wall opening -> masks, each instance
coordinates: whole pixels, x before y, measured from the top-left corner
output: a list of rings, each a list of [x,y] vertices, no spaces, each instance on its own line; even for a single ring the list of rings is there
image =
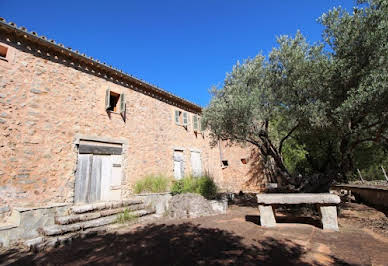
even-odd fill
[[[109,111],[118,112],[118,104],[120,96],[120,94],[116,93],[111,91],[110,94],[110,102],[109,100],[110,104],[110,105],[108,109],[107,110]]]
[[[6,46],[0,45],[0,58],[6,59],[7,55],[8,49]]]

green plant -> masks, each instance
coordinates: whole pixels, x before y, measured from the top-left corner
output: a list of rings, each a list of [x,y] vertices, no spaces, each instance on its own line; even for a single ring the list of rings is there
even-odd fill
[[[212,178],[208,176],[203,176],[198,179],[198,184],[197,189],[199,194],[208,199],[213,199],[216,197],[217,191],[218,190],[216,185]]]
[[[124,210],[124,211],[117,216],[117,220],[115,220],[119,223],[125,223],[133,221],[137,219],[138,217],[137,215],[127,209]]]
[[[357,174],[356,164],[365,165],[365,144],[369,143],[388,150],[388,88],[387,84],[388,46],[388,4],[387,0],[358,0],[351,13],[341,7],[332,9],[320,17],[319,21],[323,26],[322,41],[312,44],[298,31],[294,37],[282,36],[278,37],[278,45],[267,55],[259,55],[242,63],[237,63],[226,77],[220,88],[214,87],[212,91],[213,96],[211,102],[202,112],[202,123],[209,131],[213,146],[217,145],[220,139],[227,139],[229,143],[250,143],[260,151],[268,181],[280,183],[290,191],[320,192],[327,190],[327,185],[334,181],[346,182],[353,174]],[[382,161],[373,161],[381,168]],[[373,150],[375,157],[377,151]]]
[[[217,187],[213,180],[210,176],[206,175],[202,176],[196,177],[191,176],[188,176],[182,179],[173,182],[172,189],[171,187],[171,192],[173,195],[185,193],[196,193],[201,195],[208,199],[210,199],[215,198],[215,197],[217,193]]]
[[[171,178],[167,177],[163,175],[159,174],[160,175],[149,175],[140,180],[138,180],[135,184],[134,188],[134,192],[135,194],[144,193],[154,193],[167,192],[169,189],[171,182]]]

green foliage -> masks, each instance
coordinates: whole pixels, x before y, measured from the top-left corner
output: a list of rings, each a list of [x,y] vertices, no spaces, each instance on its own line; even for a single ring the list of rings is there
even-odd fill
[[[124,223],[131,222],[137,219],[139,217],[132,212],[127,209],[125,209],[122,213],[118,214],[117,219],[117,223]]]
[[[307,165],[306,158],[307,151],[305,150],[304,145],[299,143],[295,140],[294,139],[290,139],[289,141],[285,143],[283,152],[284,162],[285,165],[291,174],[295,175],[298,174],[306,174],[306,170]]]
[[[309,44],[299,31],[294,37],[284,36],[278,37],[278,46],[274,48],[267,57],[260,55],[235,65],[231,73],[227,74],[222,87],[212,89],[213,98],[203,113],[203,123],[210,131],[214,145],[220,139],[227,139],[233,142],[242,143],[247,142],[255,145],[266,160],[273,163],[267,166],[273,170],[275,176],[281,177],[282,183],[302,186],[302,182],[294,175],[319,173],[331,178],[338,178],[344,180],[354,174],[355,165],[361,163],[362,151],[367,143],[374,143],[374,161],[363,165],[364,169],[369,169],[372,165],[381,163],[386,160],[377,154],[382,150],[388,151],[388,0],[373,0],[369,1],[359,1],[352,14],[340,8],[335,8],[322,15],[320,21],[324,27],[322,43]]]
[[[215,198],[218,190],[216,185],[211,177],[204,175],[205,176],[195,177],[189,176],[173,182],[172,189],[171,187],[171,192],[173,195],[185,193],[195,193],[199,194],[208,199],[212,199]]]
[[[361,146],[355,150],[355,167],[361,171],[362,176],[364,180],[385,180],[385,178],[381,167],[382,165],[387,172],[388,169],[388,152],[386,151],[380,146],[373,143],[365,143]],[[354,174],[352,175],[353,179],[360,180],[360,178],[355,168]]]
[[[146,193],[156,193],[167,192],[169,189],[172,179],[163,175],[149,175],[136,182],[134,188],[134,192],[135,194]]]
[[[199,178],[198,179],[198,186],[197,190],[199,194],[208,199],[213,199],[216,197],[217,191],[218,190],[216,185],[213,179],[208,176],[203,176]]]

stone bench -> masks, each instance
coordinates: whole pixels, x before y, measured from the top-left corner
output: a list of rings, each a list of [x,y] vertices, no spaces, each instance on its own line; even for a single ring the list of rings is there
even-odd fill
[[[273,210],[273,205],[285,205],[308,204],[317,204],[320,208],[320,212],[323,229],[327,230],[326,229],[338,231],[337,212],[336,205],[340,203],[340,198],[336,195],[328,193],[288,193],[290,194],[282,193],[276,193],[272,194],[257,194],[257,198],[259,206],[260,213],[260,217],[261,225],[265,227],[271,227],[276,226],[276,222]]]

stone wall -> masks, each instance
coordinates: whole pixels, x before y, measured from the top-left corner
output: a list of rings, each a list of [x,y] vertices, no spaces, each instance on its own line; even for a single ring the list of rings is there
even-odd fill
[[[174,123],[174,113],[176,109],[184,110],[145,92],[141,92],[132,84],[126,85],[93,69],[78,64],[63,56],[53,55],[37,46],[14,36],[0,35],[0,44],[8,46],[8,61],[0,59],[0,155],[0,205],[10,204],[20,206],[35,206],[56,202],[73,202],[77,151],[76,140],[78,135],[121,140],[126,143],[123,148],[123,168],[122,189],[123,197],[127,197],[131,192],[132,185],[139,179],[148,174],[161,173],[173,176],[173,151],[177,148],[184,150],[186,165],[185,174],[191,173],[190,149],[201,151],[202,168],[210,173],[222,188],[229,187],[239,190],[241,185],[240,176],[245,176],[246,167],[238,166],[234,159],[228,169],[221,169],[219,148],[210,148],[208,135],[194,133],[192,120],[194,112],[189,112],[189,124],[187,129]],[[115,93],[126,93],[126,114],[125,121],[119,113],[107,113],[105,109],[105,93],[108,88]],[[230,149],[230,154],[238,158],[246,156],[247,150],[243,148]]]
[[[219,146],[221,161],[227,161],[228,166],[222,165],[222,174],[223,178],[222,187],[228,192],[238,193],[239,191],[250,192],[259,192],[265,180],[264,178],[260,159],[256,149],[251,145],[246,144],[244,145],[232,145],[226,141],[222,141]]]
[[[25,240],[34,238],[40,235],[38,231],[41,227],[52,225],[54,225],[54,220],[55,216],[67,215],[68,211],[68,205],[64,204],[55,204],[51,205],[34,208],[13,208],[13,220],[11,224],[5,225],[0,225],[0,246],[8,246],[21,240]]]

